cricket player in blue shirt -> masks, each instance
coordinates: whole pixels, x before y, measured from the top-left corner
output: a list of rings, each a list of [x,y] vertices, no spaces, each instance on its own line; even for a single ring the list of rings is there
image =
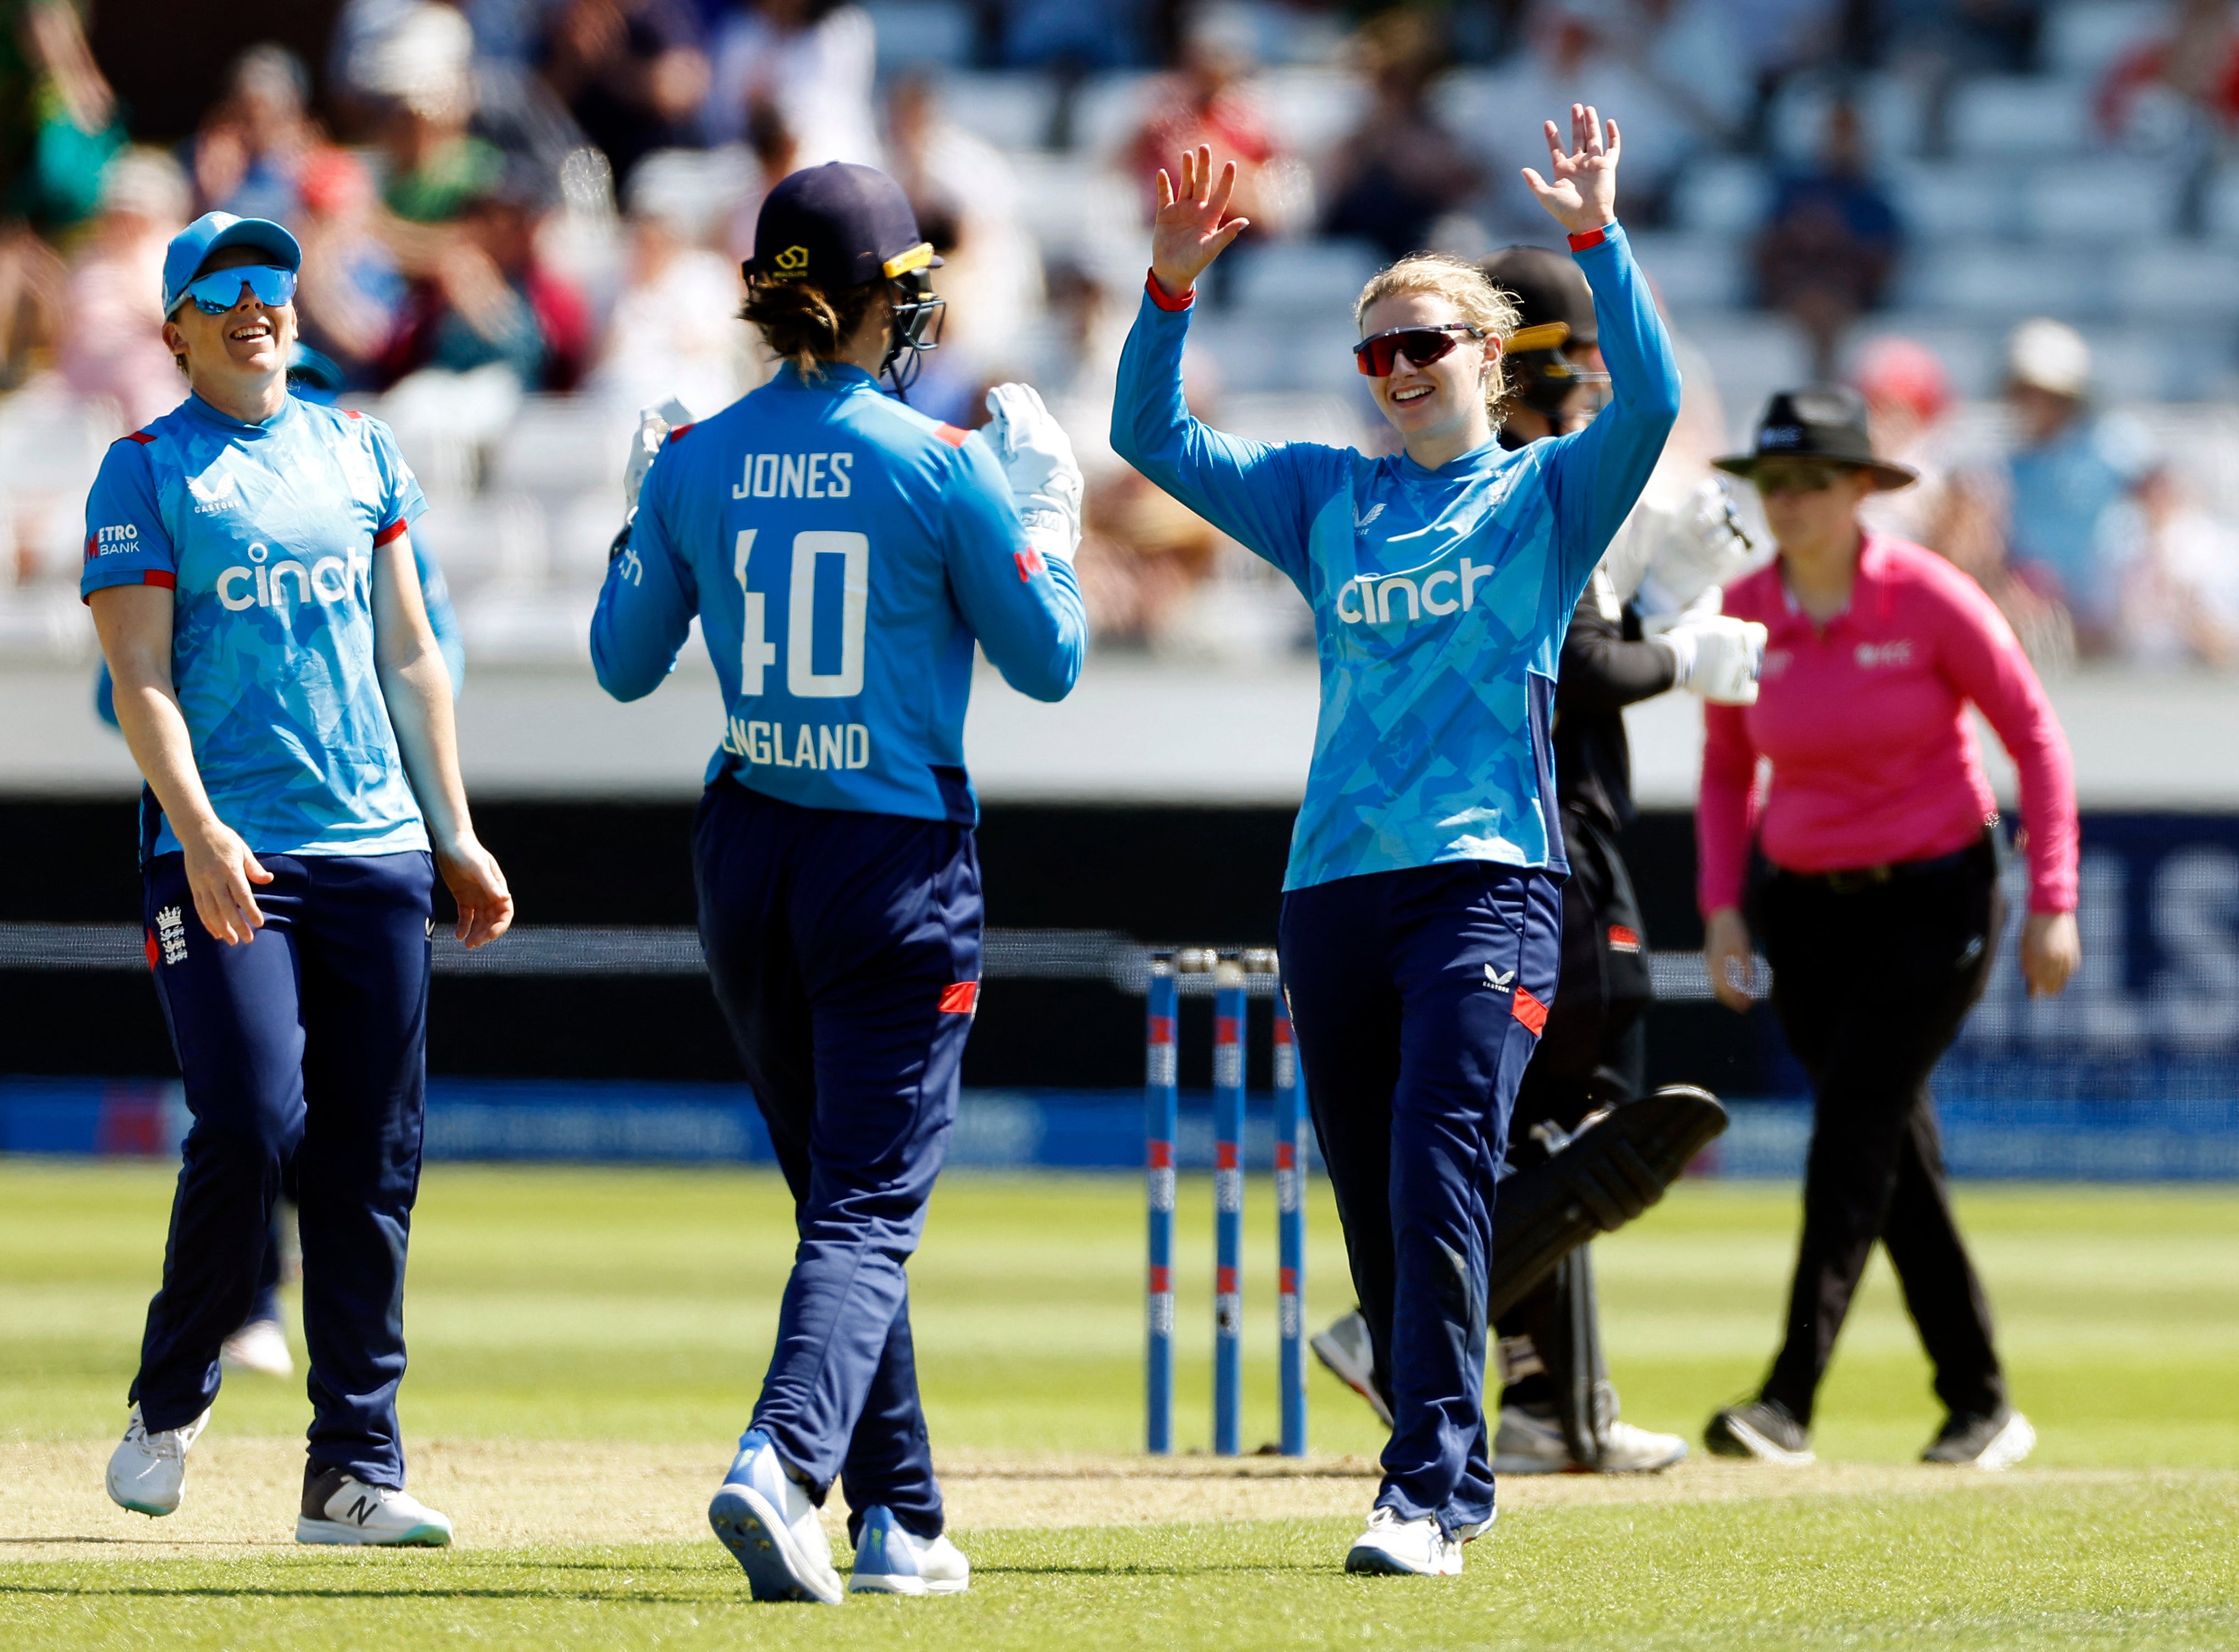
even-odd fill
[[[917,1389],[905,1275],[955,1112],[960,1059],[978,996],[982,906],[961,735],[976,643],[1014,688],[1045,701],[1064,698],[1080,670],[1086,630],[1071,561],[1079,539],[1080,478],[1066,440],[1028,388],[999,386],[984,434],[938,423],[880,390],[881,373],[906,389],[939,311],[925,272],[937,263],[899,184],[875,169],[837,163],[792,174],[761,208],[744,313],[783,362],[773,381],[711,418],[672,431],[650,468],[602,589],[590,637],[600,683],[625,701],[650,693],[670,670],[696,614],[721,686],[726,717],[694,828],[700,932],[711,976],[795,1202],[799,1243],[760,1400],[708,1517],[761,1599],[842,1600],[817,1509],[837,1479],[850,1507],[854,1589],[927,1596],[966,1589],[969,1565],[947,1539]]]
[[[1294,832],[1279,937],[1312,1110],[1339,1209],[1359,1302],[1391,1383],[1394,1424],[1374,1509],[1345,1560],[1348,1570],[1449,1576],[1496,1511],[1482,1395],[1492,1187],[1518,1086],[1552,999],[1559,962],[1564,859],[1550,736],[1559,646],[1593,568],[1647,480],[1678,410],[1679,382],[1667,341],[1614,216],[1618,128],[1574,104],[1569,150],[1549,122],[1550,176],[1523,171],[1538,200],[1565,227],[1593,295],[1612,402],[1582,432],[1511,449],[1495,440],[1504,342],[1517,322],[1513,302],[1469,265],[1431,255],[1406,259],[1373,277],[1359,301],[1357,360],[1403,450],[1382,458],[1316,445],[1249,442],[1206,428],[1186,408],[1179,370],[1194,282],[1246,224],[1225,216],[1236,169],[1213,178],[1209,149],[1183,156],[1179,189],[1161,173],[1150,282],[1120,367],[1113,448],[1181,502],[1286,572],[1314,609],[1323,701],[1306,797]]]
[[[475,946],[505,932],[513,907],[502,872],[474,835],[457,765],[449,679],[427,614],[409,533],[425,501],[385,426],[288,393],[299,246],[280,224],[210,213],[173,238],[163,267],[164,335],[192,391],[180,408],[110,448],[89,499],[83,586],[113,680],[116,716],[144,777],[141,849],[148,952],[192,1111],[159,1291],[149,1306],[130,1426],[108,1469],[109,1495],[123,1507],[160,1516],[178,1507],[187,1455],[220,1384],[220,1347],[251,1307],[280,1185],[291,1169],[300,1203],[304,1324],[314,1413],[296,1538],[302,1543],[441,1546],[451,1523],[407,1494],[395,1397],[405,1368],[401,1297],[420,1163],[433,882],[439,872],[457,902],[459,938]]]

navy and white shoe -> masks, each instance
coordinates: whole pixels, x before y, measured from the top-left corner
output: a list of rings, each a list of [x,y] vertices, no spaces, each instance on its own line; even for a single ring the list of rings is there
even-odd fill
[[[447,1547],[453,1542],[454,1528],[448,1516],[429,1508],[401,1489],[370,1485],[336,1468],[307,1474],[296,1530],[296,1542],[305,1544],[399,1547]]]
[[[1396,1576],[1458,1576],[1463,1569],[1463,1538],[1447,1536],[1432,1516],[1405,1520],[1390,1508],[1380,1505],[1372,1509],[1365,1532],[1353,1542],[1344,1565],[1348,1573]]]
[[[1760,1399],[1724,1408],[1715,1413],[1705,1430],[1705,1445],[1713,1456],[1747,1458],[1791,1467],[1809,1466],[1817,1460],[1809,1444],[1809,1430],[1777,1401]]]
[[[841,1582],[832,1564],[829,1542],[809,1491],[790,1475],[766,1433],[750,1429],[741,1438],[738,1453],[708,1511],[711,1528],[747,1575],[753,1598],[758,1601],[801,1601],[839,1605],[845,1596]]]
[[[911,1596],[946,1595],[962,1592],[969,1586],[969,1562],[944,1535],[929,1539],[919,1538],[900,1525],[884,1505],[873,1505],[865,1509],[848,1587],[852,1592],[886,1593]]]

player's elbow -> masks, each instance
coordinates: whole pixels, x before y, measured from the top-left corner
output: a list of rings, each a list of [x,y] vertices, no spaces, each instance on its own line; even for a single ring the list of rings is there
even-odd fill
[[[1045,647],[1029,657],[1001,663],[1004,678],[1015,690],[1038,701],[1053,704],[1066,698],[1079,680],[1086,654],[1086,625],[1077,617],[1068,617]]]
[[[595,679],[602,690],[617,701],[628,703],[649,695],[668,674],[668,664],[642,656],[633,657],[631,651],[618,647],[601,625],[595,622],[589,640]]]

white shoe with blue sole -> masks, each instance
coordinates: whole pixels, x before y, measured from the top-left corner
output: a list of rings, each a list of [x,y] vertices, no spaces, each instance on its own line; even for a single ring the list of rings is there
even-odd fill
[[[842,1583],[832,1564],[829,1541],[809,1492],[789,1475],[767,1436],[752,1429],[740,1440],[740,1450],[708,1512],[713,1531],[746,1572],[753,1598],[758,1601],[801,1601],[839,1605],[845,1596]]]
[[[874,1504],[864,1511],[849,1587],[852,1592],[886,1593],[916,1596],[960,1593],[968,1587],[970,1569],[968,1561],[945,1536],[923,1540],[901,1527],[887,1507]]]

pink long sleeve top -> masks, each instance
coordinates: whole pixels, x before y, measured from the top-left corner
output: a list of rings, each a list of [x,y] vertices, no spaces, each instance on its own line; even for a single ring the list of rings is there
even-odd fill
[[[1972,701],[1999,736],[2017,766],[2034,912],[2069,912],[2076,905],[2077,830],[2072,763],[2066,740],[2036,676],[2003,619],[1975,581],[1932,552],[1902,540],[1870,536],[1863,547],[1850,604],[1821,628],[1792,600],[1777,562],[1727,589],[1724,612],[1769,627],[1758,701],[1751,707],[1709,706],[1698,812],[1698,899],[1704,914],[1741,904],[1752,835],[1775,866],[1806,874],[1938,858],[1976,841],[1996,810],[1965,707]],[[1758,786],[1759,759],[1769,760],[1769,780]]]

